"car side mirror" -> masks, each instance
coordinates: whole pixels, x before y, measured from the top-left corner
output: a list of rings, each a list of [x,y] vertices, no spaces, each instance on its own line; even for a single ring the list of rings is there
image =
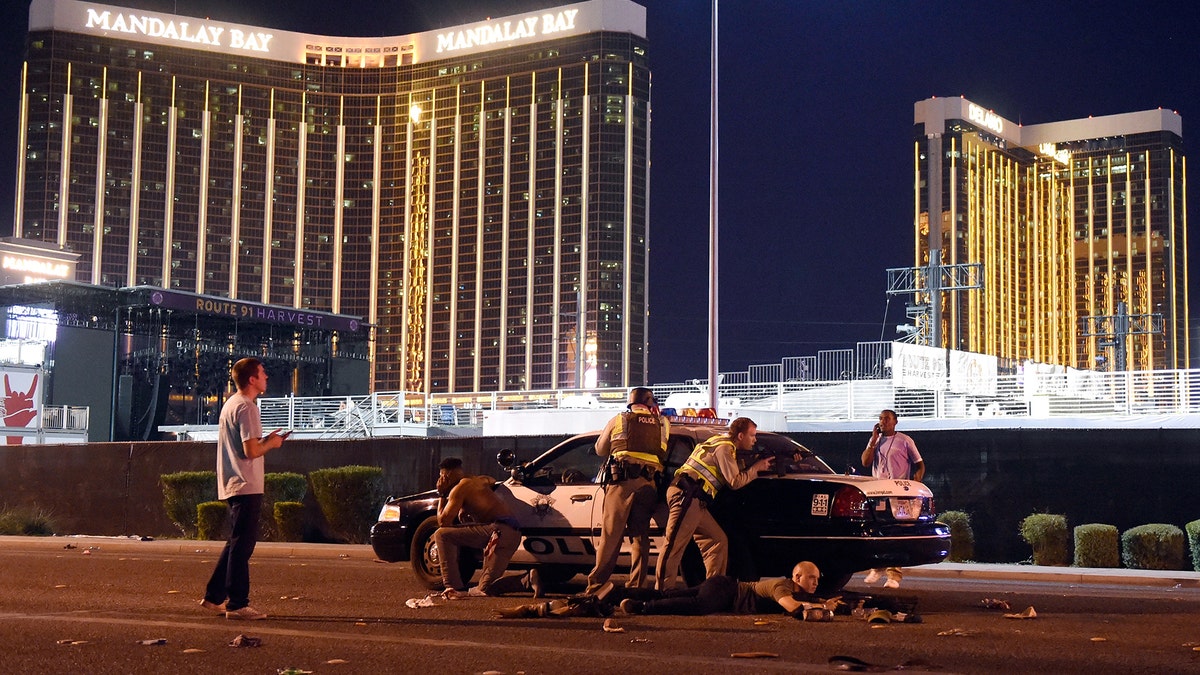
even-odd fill
[[[504,449],[497,454],[496,459],[500,466],[506,469],[511,469],[517,464],[515,452],[510,449]]]

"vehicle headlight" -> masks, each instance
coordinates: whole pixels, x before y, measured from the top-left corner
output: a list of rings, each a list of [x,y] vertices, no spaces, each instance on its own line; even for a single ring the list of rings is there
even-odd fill
[[[392,504],[385,504],[380,513],[378,519],[381,522],[395,522],[400,520],[401,509],[398,505]]]

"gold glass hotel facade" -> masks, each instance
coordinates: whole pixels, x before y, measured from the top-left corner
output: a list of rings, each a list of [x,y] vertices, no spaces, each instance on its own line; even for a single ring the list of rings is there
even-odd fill
[[[1186,182],[1181,119],[1175,112],[1156,110],[1021,126],[963,98],[933,98],[914,104],[914,247],[917,266],[928,266],[931,250],[940,252],[941,265],[979,264],[980,289],[940,293],[940,346],[1085,369],[1114,368],[1112,343],[1124,336],[1127,370],[1189,368],[1185,193]],[[1123,328],[1116,317],[1128,315],[1131,327]]]
[[[33,0],[22,81],[15,235],[52,243],[79,254],[76,281],[115,287],[144,285],[362,317],[374,326],[373,379],[376,390],[450,392],[630,385],[646,378],[649,124],[650,120],[644,8],[626,0],[596,0],[412,35],[371,39],[313,35],[66,0]]]

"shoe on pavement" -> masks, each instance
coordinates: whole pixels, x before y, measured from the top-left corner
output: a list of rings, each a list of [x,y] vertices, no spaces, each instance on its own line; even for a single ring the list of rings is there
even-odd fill
[[[868,585],[873,584],[880,579],[881,575],[878,569],[871,569],[864,578],[863,582]]]
[[[624,613],[633,615],[637,614],[641,614],[644,608],[644,602],[630,598],[624,598],[620,604],[620,608]]]
[[[601,585],[593,594],[594,597],[597,602],[604,603],[614,590],[615,586],[611,580]]]
[[[268,615],[257,610],[249,606],[246,606],[236,610],[229,610],[225,612],[226,618],[232,620],[259,620],[266,619]]]
[[[540,578],[540,575],[535,567],[528,572],[528,584],[533,593],[533,598],[541,598],[545,596],[545,590]]]
[[[486,597],[489,595],[478,585],[470,588],[466,595],[469,597]]]
[[[203,608],[218,613],[223,613],[227,611],[224,603],[219,604],[211,602],[206,599],[202,599],[197,602]]]
[[[898,589],[900,586],[900,581],[896,579],[888,579],[884,584],[884,588],[894,589]]]

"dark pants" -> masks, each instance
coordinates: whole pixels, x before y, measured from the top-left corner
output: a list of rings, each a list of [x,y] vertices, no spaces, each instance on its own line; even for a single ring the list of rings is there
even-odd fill
[[[708,578],[698,586],[686,588],[677,588],[664,591],[628,591],[629,597],[644,600],[642,614],[699,615],[733,611],[738,588],[738,581],[731,576],[719,575]]]
[[[250,584],[249,573],[249,562],[257,542],[263,494],[236,495],[228,499],[230,526],[230,536],[218,559],[216,566],[206,587],[205,599],[216,604],[226,602],[226,611],[235,611],[248,605]]]

